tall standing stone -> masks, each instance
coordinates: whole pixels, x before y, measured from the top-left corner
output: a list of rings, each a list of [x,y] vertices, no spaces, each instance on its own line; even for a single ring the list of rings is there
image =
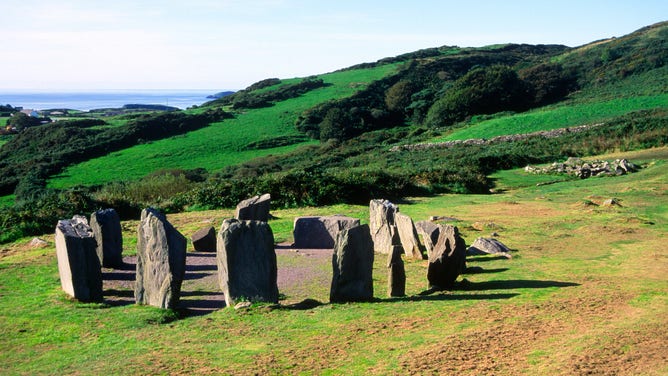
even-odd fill
[[[62,288],[67,294],[83,302],[99,302],[103,300],[103,286],[100,262],[96,252],[96,242],[91,229],[85,218],[77,216],[70,220],[62,220],[58,221],[55,232],[55,238],[58,267]]]
[[[224,293],[227,306],[232,308],[240,300],[244,299],[254,302],[265,302],[278,303],[277,265],[273,234],[271,228],[266,222],[258,221],[242,221],[234,219],[228,219],[223,222],[218,235],[217,248],[217,257],[218,275],[220,287]]]
[[[466,269],[466,245],[456,226],[446,225],[441,227],[438,241],[430,255],[427,276],[430,288],[434,290],[448,290],[452,288],[456,279]]]
[[[342,231],[337,235],[332,261],[333,275],[330,293],[330,302],[369,301],[373,299],[373,281],[372,277],[374,256],[373,244],[368,225],[362,225]]]
[[[137,256],[135,298],[138,304],[145,304],[161,308],[176,308],[180,300],[181,286],[185,275],[187,239],[171,225],[163,214],[152,208],[142,210],[141,221],[138,227]]]
[[[440,233],[441,225],[436,224],[430,221],[420,221],[415,224],[417,233],[421,236],[423,244],[425,248],[427,253],[427,257],[429,258],[434,247],[438,241],[438,238]]]
[[[122,253],[123,247],[122,231],[121,226],[120,219],[117,213],[114,209],[104,209],[92,213],[90,223],[94,235],[97,242],[97,254],[103,267],[111,268],[119,267],[123,265]]]
[[[388,295],[391,297],[396,297],[405,296],[405,291],[406,277],[404,263],[401,256],[403,252],[403,247],[395,246],[392,253],[388,255]]]
[[[237,206],[235,212],[235,218],[239,220],[254,220],[267,222],[269,218],[271,197],[270,194],[262,194],[264,195],[254,197],[241,201]]]
[[[391,254],[394,245],[399,245],[400,243],[395,223],[395,215],[400,209],[388,200],[371,200],[369,205],[370,211],[370,218],[369,225],[371,236],[373,241],[374,251],[384,254]]]
[[[423,259],[423,248],[420,243],[414,222],[409,216],[402,213],[396,212],[394,215],[397,232],[402,246],[406,255],[414,259]]]
[[[334,247],[335,239],[340,231],[360,225],[360,219],[340,215],[317,217],[313,216],[307,217],[295,217],[293,234],[294,242],[293,246],[296,248],[314,248],[321,249],[325,248],[329,249]]]

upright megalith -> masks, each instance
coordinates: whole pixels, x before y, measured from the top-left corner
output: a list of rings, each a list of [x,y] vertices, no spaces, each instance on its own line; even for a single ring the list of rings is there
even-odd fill
[[[446,225],[442,225],[440,231],[438,240],[430,255],[429,260],[427,276],[430,289],[435,290],[448,290],[452,288],[456,279],[466,268],[466,245],[456,226]]]
[[[103,267],[115,268],[123,265],[122,253],[123,247],[122,230],[119,216],[115,210],[110,208],[96,211],[91,214],[90,225],[97,243],[97,254]]]
[[[300,217],[295,218],[293,234],[294,242],[293,247],[298,248],[312,248],[325,249],[333,248],[337,236],[340,231],[360,225],[360,219],[339,215],[317,217],[316,216]]]
[[[337,236],[334,247],[334,251],[332,260],[333,274],[330,292],[330,302],[369,301],[373,299],[373,283],[372,276],[374,256],[373,244],[368,225],[361,225],[340,232]]]
[[[400,241],[395,223],[395,215],[400,209],[388,200],[379,200],[375,199],[370,201],[369,207],[370,217],[369,226],[375,252],[386,254],[391,254],[394,245],[400,245]]]
[[[424,248],[420,243],[415,225],[413,221],[409,216],[399,212],[394,213],[396,229],[402,246],[407,257],[410,257],[414,259],[423,259]]]
[[[100,262],[96,252],[96,241],[85,217],[76,216],[70,220],[59,220],[55,230],[55,241],[59,273],[62,287],[67,294],[83,302],[99,302],[103,300],[103,286]]]
[[[267,222],[269,218],[271,196],[267,193],[262,195],[253,197],[242,201],[237,205],[235,212],[235,218],[239,220],[254,220]]]
[[[258,221],[245,221],[234,219],[225,219],[218,234],[217,249],[217,258],[218,276],[220,287],[224,293],[227,306],[232,307],[241,300],[247,300],[253,302],[278,302],[277,270],[277,263],[272,230],[266,222]]]
[[[145,304],[161,308],[176,308],[180,300],[181,286],[185,275],[187,239],[171,225],[163,214],[152,208],[142,210],[141,221],[138,227],[136,278],[135,293],[135,299],[138,304]]]
[[[195,251],[202,252],[216,252],[217,244],[216,239],[216,235],[214,227],[210,226],[201,229],[197,231],[191,236],[191,240]]]
[[[427,257],[429,258],[434,247],[438,241],[440,230],[442,226],[432,222],[433,221],[419,221],[415,224],[417,233],[421,236],[423,244],[427,253]]]
[[[388,296],[395,297],[405,296],[405,291],[406,277],[404,263],[402,259],[402,255],[403,251],[402,247],[395,246],[391,254],[388,255],[387,263],[388,271]]]

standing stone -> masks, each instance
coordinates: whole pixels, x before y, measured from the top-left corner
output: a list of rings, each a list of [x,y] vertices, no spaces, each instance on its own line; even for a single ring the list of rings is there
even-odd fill
[[[400,243],[395,223],[395,214],[400,210],[397,206],[386,200],[371,200],[369,205],[370,211],[370,217],[369,226],[374,247],[374,251],[384,254],[391,254],[394,245],[399,245]]]
[[[395,246],[392,253],[388,255],[388,296],[395,297],[405,296],[405,291],[406,277],[404,263],[401,256],[403,252],[403,247]]]
[[[235,218],[239,220],[255,220],[267,222],[269,218],[270,206],[270,202],[271,198],[270,194],[264,194],[261,196],[256,196],[242,201],[237,205],[235,213]]]
[[[101,302],[103,298],[103,286],[100,262],[96,252],[96,242],[91,229],[84,217],[75,216],[72,220],[62,220],[58,221],[55,232],[55,240],[58,266],[62,289],[69,295],[83,302]]]
[[[90,225],[97,242],[97,254],[103,267],[110,268],[119,267],[123,265],[122,253],[123,245],[122,233],[120,219],[117,213],[114,209],[107,209],[94,212],[91,215]]]
[[[199,252],[216,252],[217,244],[216,239],[216,235],[214,227],[210,226],[210,227],[203,228],[194,233],[191,237],[191,239],[194,249]]]
[[[474,242],[468,249],[467,252],[470,255],[492,254],[505,257],[509,259],[513,257],[510,253],[510,249],[501,242],[496,239],[492,238],[488,238],[478,237]]]
[[[402,213],[396,212],[394,217],[398,235],[402,246],[406,255],[414,259],[423,259],[423,248],[420,243],[416,229],[413,221],[409,216]]]
[[[294,242],[293,247],[298,248],[304,248],[329,249],[333,248],[336,237],[340,231],[360,225],[360,219],[337,215],[332,216],[320,217],[297,217],[294,221],[294,228],[293,232]]]
[[[373,244],[368,225],[362,225],[341,231],[337,236],[332,261],[333,275],[330,293],[330,302],[369,301],[373,299],[373,283],[372,276],[374,256]]]
[[[225,219],[218,234],[217,251],[217,258],[218,276],[220,287],[224,293],[227,306],[232,308],[240,300],[247,300],[253,302],[278,302],[277,270],[277,263],[272,230],[266,222],[258,221],[242,221],[234,219]]]
[[[447,225],[443,225],[440,232],[438,241],[435,246],[429,258],[429,262],[427,276],[430,288],[434,290],[448,290],[452,288],[456,279],[466,268],[466,245],[456,226]]]
[[[179,305],[181,286],[185,275],[187,239],[171,225],[163,214],[152,208],[142,210],[141,221],[138,227],[135,297],[137,304],[145,304],[161,308],[175,308]]]
[[[441,226],[430,221],[420,221],[415,224],[417,233],[421,236],[423,243],[427,253],[427,257],[429,258],[435,245],[438,241],[438,239],[440,232]]]

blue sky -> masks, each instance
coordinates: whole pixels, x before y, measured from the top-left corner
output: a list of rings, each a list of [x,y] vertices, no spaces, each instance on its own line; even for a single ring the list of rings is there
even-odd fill
[[[258,80],[270,77],[284,78],[317,74],[424,48],[446,45],[479,46],[500,43],[562,44],[576,46],[600,39],[627,34],[647,25],[668,19],[668,1],[591,1],[585,0],[535,1],[436,1],[424,0],[404,1],[206,0],[113,0],[3,0],[0,15],[0,33],[3,51],[0,57],[0,92],[17,89],[42,91],[120,89],[210,89],[214,91],[243,88]]]

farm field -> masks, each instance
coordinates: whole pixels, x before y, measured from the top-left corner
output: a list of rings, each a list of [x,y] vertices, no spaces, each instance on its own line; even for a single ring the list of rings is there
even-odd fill
[[[26,239],[0,247],[0,368],[3,374],[416,374],[577,375],[581,374],[658,375],[668,374],[668,249],[664,239],[668,229],[668,147],[596,157],[603,159],[628,158],[644,167],[639,172],[619,177],[564,181],[536,187],[537,178],[518,169],[495,173],[497,195],[442,195],[398,201],[401,211],[417,221],[433,215],[453,217],[467,243],[496,231],[498,238],[514,251],[510,260],[489,256],[474,256],[466,260],[471,272],[460,277],[454,291],[421,296],[426,287],[426,261],[406,261],[407,297],[386,298],[387,271],[384,256],[376,255],[374,271],[374,303],[328,304],[331,263],[329,251],[296,251],[278,247],[280,306],[257,304],[246,310],[216,309],[215,297],[220,294],[215,281],[215,268],[201,265],[192,269],[183,286],[183,309],[175,312],[131,304],[132,294],[127,280],[105,283],[105,304],[84,304],[68,300],[60,289],[52,234],[43,236],[51,244],[45,249],[30,249]],[[277,242],[289,244],[294,216],[342,213],[368,221],[368,207],[354,205],[271,211],[276,218],[270,221]],[[219,229],[222,219],[232,216],[231,209],[173,214],[167,217],[185,236],[208,224]],[[134,254],[137,221],[123,221],[125,256]],[[604,200],[615,197],[621,206],[602,206]],[[188,261],[204,257],[192,252]]]

